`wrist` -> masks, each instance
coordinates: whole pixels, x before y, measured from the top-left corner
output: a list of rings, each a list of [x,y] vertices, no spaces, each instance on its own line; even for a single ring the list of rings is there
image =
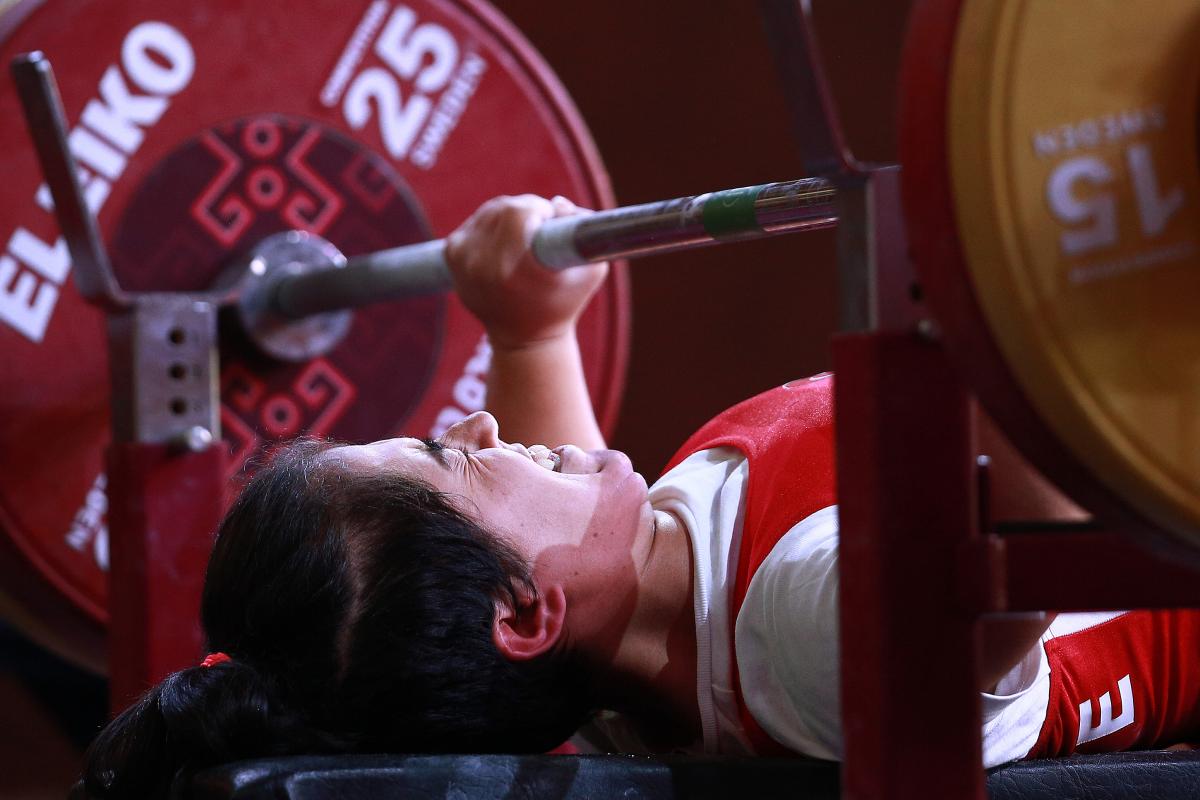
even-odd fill
[[[566,346],[574,349],[577,345],[575,325],[571,323],[559,328],[524,334],[490,330],[486,331],[493,353],[520,353],[544,350],[553,350]]]

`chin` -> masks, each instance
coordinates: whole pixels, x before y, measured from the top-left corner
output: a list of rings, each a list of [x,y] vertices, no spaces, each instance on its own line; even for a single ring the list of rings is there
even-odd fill
[[[628,475],[624,476],[622,480],[622,486],[630,483],[629,490],[632,493],[636,492],[640,496],[643,501],[648,502],[648,484],[644,476],[630,468]]]

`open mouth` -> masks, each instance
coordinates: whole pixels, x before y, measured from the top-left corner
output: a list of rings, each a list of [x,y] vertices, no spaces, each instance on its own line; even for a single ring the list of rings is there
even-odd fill
[[[534,445],[526,451],[527,455],[537,464],[553,472],[561,472],[562,468],[563,457],[559,451],[561,448],[555,450],[551,450],[541,445]]]

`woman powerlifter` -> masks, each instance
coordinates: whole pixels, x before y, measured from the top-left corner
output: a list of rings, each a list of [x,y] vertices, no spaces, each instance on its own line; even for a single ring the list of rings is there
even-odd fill
[[[258,756],[324,752],[544,752],[580,730],[623,750],[805,755],[836,760],[841,752],[838,692],[837,530],[830,375],[795,381],[733,407],[684,443],[664,475],[650,488],[622,453],[606,449],[590,406],[575,338],[575,322],[607,270],[604,264],[551,274],[532,261],[528,243],[542,220],[575,211],[569,201],[525,196],[491,200],[449,238],[448,257],[461,299],[486,326],[494,350],[486,411],[469,416],[436,441],[402,437],[358,446],[305,440],[281,449],[250,481],[223,521],[207,573],[202,619],[211,653],[201,665],[171,675],[105,729],[89,750],[84,786],[91,797],[164,796],[177,776],[217,763]],[[1185,740],[1200,728],[1200,638],[1195,611],[1040,616],[990,631],[979,682],[984,708],[984,764],[1084,751],[1155,747]]]

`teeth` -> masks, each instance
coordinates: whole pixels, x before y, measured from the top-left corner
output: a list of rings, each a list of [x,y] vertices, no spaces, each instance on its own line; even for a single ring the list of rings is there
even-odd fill
[[[561,465],[561,458],[559,454],[540,445],[535,445],[529,449],[528,453],[532,460],[550,470],[557,472]]]
[[[550,452],[545,452],[537,455],[533,460],[540,465],[551,471],[557,472],[561,465],[561,459],[556,453]]]

